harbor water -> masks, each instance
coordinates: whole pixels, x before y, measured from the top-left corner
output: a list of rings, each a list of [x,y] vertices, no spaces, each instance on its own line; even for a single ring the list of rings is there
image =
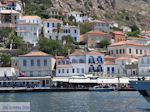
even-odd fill
[[[137,91],[121,92],[117,92],[113,91],[115,92],[37,92],[17,93],[0,93],[0,102],[30,102],[31,108],[31,112],[150,112],[150,105]]]

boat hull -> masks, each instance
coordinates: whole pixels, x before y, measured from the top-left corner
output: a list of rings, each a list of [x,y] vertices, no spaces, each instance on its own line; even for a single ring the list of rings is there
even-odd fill
[[[139,92],[150,104],[150,81],[130,81],[130,83],[138,92],[139,90]]]

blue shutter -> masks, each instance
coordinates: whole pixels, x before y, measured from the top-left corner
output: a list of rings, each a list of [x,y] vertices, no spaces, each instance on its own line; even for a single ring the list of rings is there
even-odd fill
[[[55,25],[56,24],[52,23],[52,27],[55,27]]]
[[[47,23],[47,27],[51,26],[49,25],[51,24]]]

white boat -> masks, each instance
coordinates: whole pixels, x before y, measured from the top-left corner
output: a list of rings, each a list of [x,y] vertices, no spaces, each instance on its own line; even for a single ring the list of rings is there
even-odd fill
[[[105,92],[110,91],[114,91],[114,89],[112,88],[105,88],[98,86],[94,86],[93,88],[89,88],[89,91],[98,91]]]
[[[150,80],[147,80],[143,81],[130,81],[130,84],[138,91],[139,91],[142,96],[144,96],[144,97],[150,104]]]

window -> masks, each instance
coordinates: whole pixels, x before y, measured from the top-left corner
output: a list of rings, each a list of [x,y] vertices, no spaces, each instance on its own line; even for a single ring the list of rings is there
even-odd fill
[[[23,60],[23,66],[26,66],[26,60]]]
[[[64,73],[64,69],[62,69],[62,73]]]
[[[51,26],[49,25],[51,24],[47,23],[47,27]]]
[[[38,59],[37,62],[37,66],[40,66],[40,59]]]
[[[90,40],[94,40],[94,37],[90,37]]]
[[[147,59],[147,63],[150,64],[150,59],[148,57]]]
[[[76,42],[77,41],[77,37],[74,37],[74,41]]]
[[[144,59],[142,57],[141,62],[141,64],[144,64]]]
[[[60,69],[58,69],[58,73],[61,73]]]
[[[99,36],[97,36],[97,41],[99,41]]]
[[[77,33],[77,30],[75,28],[74,33]]]
[[[116,50],[116,54],[118,54],[118,50]]]
[[[79,73],[79,68],[77,68],[77,73]]]
[[[82,68],[82,73],[84,73],[84,68]]]
[[[38,71],[38,76],[40,76],[41,75],[41,71]]]
[[[132,51],[131,52],[131,47],[129,50],[130,55]]]
[[[32,58],[31,62],[31,66],[34,66],[34,60]]]
[[[52,27],[55,27],[55,23],[52,23]]]
[[[49,34],[49,29],[48,32]]]
[[[125,53],[125,49],[123,49],[123,55]]]
[[[113,50],[112,49],[111,54],[113,54]]]
[[[58,36],[56,36],[56,40],[58,40]]]
[[[138,49],[136,49],[136,54],[138,54]]]
[[[122,51],[120,48],[120,53],[121,55]]]
[[[49,80],[46,80],[46,84],[49,84]]]
[[[114,67],[112,67],[112,74],[114,74]]]
[[[44,66],[47,66],[47,59],[44,59]]]
[[[69,73],[69,69],[67,69],[67,73]]]
[[[140,50],[140,54],[142,54],[142,50]]]
[[[73,67],[72,72],[75,73],[75,69]]]
[[[103,36],[101,36],[101,42],[103,40]]]
[[[108,66],[107,68],[107,74],[111,73],[110,72],[110,68]]]

